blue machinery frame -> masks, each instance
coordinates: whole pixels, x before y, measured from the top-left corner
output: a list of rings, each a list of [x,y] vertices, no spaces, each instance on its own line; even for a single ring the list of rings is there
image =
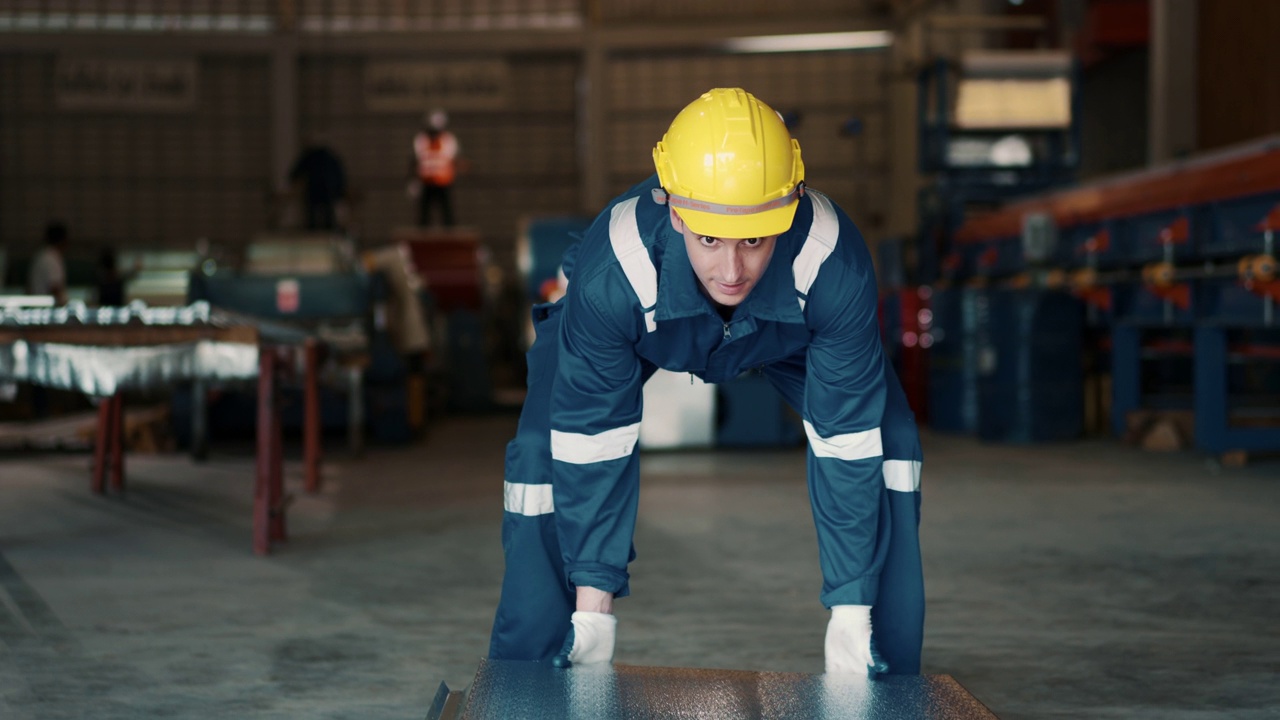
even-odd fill
[[[972,287],[1030,287],[1073,294],[1087,305],[1087,327],[1109,344],[1112,379],[1112,428],[1123,436],[1132,410],[1187,406],[1194,412],[1195,446],[1208,453],[1280,450],[1280,325],[1276,317],[1280,280],[1276,259],[1280,220],[1280,135],[1218,153],[1089,185],[1028,198],[981,217],[973,217],[950,236],[945,282]],[[1033,216],[1057,238],[1051,252],[1040,262],[1028,261],[1026,227]],[[1155,386],[1175,363],[1180,393],[1162,395]],[[1272,404],[1262,405],[1240,390],[1245,378]],[[1250,411],[1263,417],[1264,425],[1248,425]],[[1151,371],[1150,366],[1164,362],[1165,373]]]

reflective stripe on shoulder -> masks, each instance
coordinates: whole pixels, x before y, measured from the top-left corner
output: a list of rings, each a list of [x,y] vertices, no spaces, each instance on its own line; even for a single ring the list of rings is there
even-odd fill
[[[636,217],[637,197],[616,204],[612,209],[609,228],[611,246],[633,290],[639,299],[649,333],[656,330],[657,272],[640,235]]]
[[[813,218],[808,234],[800,251],[793,262],[793,274],[801,310],[804,310],[808,294],[816,278],[822,264],[834,250],[839,236],[839,221],[831,202],[825,195],[810,189],[806,194],[811,198],[813,210]]]
[[[504,482],[504,510],[518,515],[533,516],[549,514],[554,512],[552,484],[531,484]]]
[[[856,460],[883,456],[880,427],[860,432],[836,435],[828,438],[821,437],[809,421],[805,420],[803,424],[812,449],[816,457],[826,457],[844,460]]]
[[[884,460],[883,465],[883,472],[885,485],[888,490],[902,492],[918,492],[920,488],[921,469],[922,463],[917,460]]]
[[[637,442],[640,430],[640,422],[630,425],[609,430],[593,435],[589,435],[551,430],[551,453],[553,459],[572,464],[587,464],[629,457],[632,453]]]

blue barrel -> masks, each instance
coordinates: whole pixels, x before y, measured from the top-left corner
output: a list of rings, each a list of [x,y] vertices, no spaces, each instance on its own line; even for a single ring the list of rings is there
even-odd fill
[[[928,407],[930,428],[940,432],[969,434],[976,431],[978,411],[978,340],[977,333],[980,304],[985,302],[982,291],[971,288],[947,288],[934,291],[930,300],[933,317],[934,342],[929,352]]]
[[[1082,303],[1067,293],[1039,290],[996,289],[988,291],[986,312],[981,315],[978,335],[981,341],[978,381],[978,437],[991,442],[1028,443],[1074,439],[1081,436],[1084,422],[1083,347],[1084,314]]]

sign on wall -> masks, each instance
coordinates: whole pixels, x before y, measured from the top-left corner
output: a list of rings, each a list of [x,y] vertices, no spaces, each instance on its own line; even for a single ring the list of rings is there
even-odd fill
[[[371,62],[366,64],[364,76],[364,96],[366,109],[377,112],[424,112],[431,108],[439,107],[448,110],[492,110],[505,108],[509,89],[508,66],[503,60],[488,61],[406,62]]]
[[[198,68],[196,60],[130,59],[87,57],[60,57],[56,63],[54,95],[57,106],[65,110],[112,110],[158,112],[187,111],[196,108],[198,96]]]

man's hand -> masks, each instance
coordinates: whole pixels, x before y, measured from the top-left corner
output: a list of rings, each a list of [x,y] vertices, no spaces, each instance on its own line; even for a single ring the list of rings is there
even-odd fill
[[[873,675],[888,672],[888,666],[875,649],[872,637],[870,606],[856,605],[838,605],[831,608],[832,612],[825,639],[825,668],[827,673],[855,673]]]
[[[616,619],[612,614],[613,594],[593,587],[580,586],[576,587],[575,610],[571,618],[572,624],[561,650],[552,660],[554,667],[567,668],[574,664],[608,663],[612,661],[616,631]]]
[[[575,664],[584,665],[610,663],[612,660],[615,642],[617,619],[613,614],[599,612],[577,611],[572,614],[571,619],[572,624],[561,650],[552,660],[554,667],[567,668]]]

